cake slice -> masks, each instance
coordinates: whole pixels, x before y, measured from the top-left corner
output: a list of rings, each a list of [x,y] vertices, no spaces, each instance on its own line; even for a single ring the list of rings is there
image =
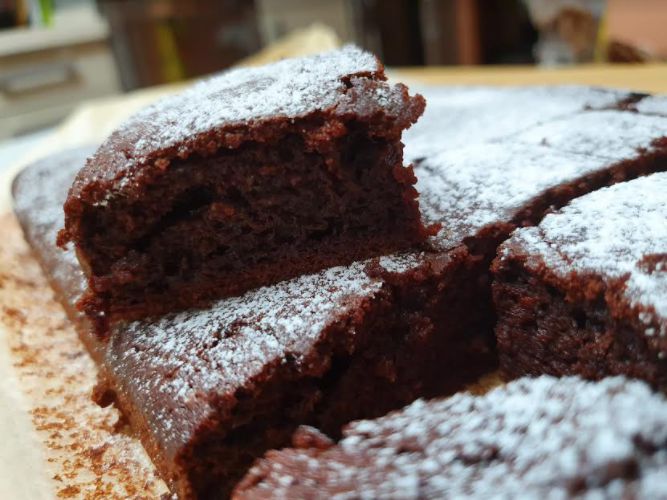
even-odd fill
[[[425,109],[422,96],[410,96],[405,86],[387,84],[382,64],[372,55],[352,46],[315,56],[286,60],[263,67],[231,70],[140,111],[113,133],[88,160],[76,177],[65,203],[64,229],[59,236],[60,246],[72,241],[89,285],[78,306],[102,325],[115,319],[131,319],[184,308],[328,267],[411,247],[425,239],[427,232],[420,219],[412,169],[403,165],[402,131],[415,122]]]
[[[184,498],[224,495],[265,450],[286,446],[294,430],[301,424],[313,425],[335,437],[349,420],[377,417],[417,399],[453,393],[485,371],[495,369],[494,337],[489,266],[499,244],[515,227],[538,222],[550,207],[565,205],[571,198],[619,180],[644,174],[665,165],[658,160],[667,156],[655,139],[662,137],[667,119],[613,110],[597,115],[599,125],[577,126],[584,111],[569,116],[572,131],[589,140],[591,152],[565,152],[529,138],[511,138],[444,150],[421,161],[415,170],[419,178],[424,225],[441,223],[447,227],[430,239],[425,250],[400,253],[324,270],[218,301],[207,307],[112,326],[106,343],[91,333],[90,320],[73,307],[86,285],[73,252],[61,252],[52,244],[62,221],[61,207],[69,183],[65,169],[73,177],[77,169],[75,157],[48,158],[24,171],[14,183],[15,210],[37,257],[100,367],[102,377],[97,396],[102,404],[113,402],[122,409],[171,489]],[[644,149],[612,158],[595,155],[597,140],[615,132],[613,124],[624,123],[627,116],[635,117],[633,144]],[[479,113],[496,113],[487,106],[480,106]]]
[[[658,173],[597,191],[574,201],[558,212],[549,215],[536,227],[520,229],[501,247],[494,265],[494,296],[499,318],[496,330],[502,371],[510,378],[531,374],[578,375],[595,379],[613,374],[622,374],[643,379],[663,390],[667,390],[667,173]]]
[[[62,220],[61,204],[78,166],[90,151],[84,148],[46,159],[25,170],[14,182],[15,209],[27,238],[52,285],[101,371],[95,397],[102,406],[113,403],[121,410],[144,445],[161,475],[179,498],[225,498],[253,461],[268,449],[287,445],[298,424],[316,425],[335,436],[352,419],[379,416],[423,396],[452,393],[496,366],[490,326],[480,329],[475,326],[484,313],[471,315],[467,308],[456,309],[456,305],[474,298],[478,283],[467,278],[477,264],[463,246],[446,253],[415,252],[356,262],[246,292],[241,296],[217,300],[209,308],[188,310],[159,317],[112,325],[107,339],[95,334],[91,320],[73,305],[85,290],[85,279],[72,250],[62,252],[52,243]]]
[[[536,379],[524,378],[480,396],[462,393],[447,399],[416,402],[404,409],[375,420],[357,421],[346,427],[341,441],[336,444],[314,429],[302,428],[294,436],[294,448],[272,451],[258,461],[235,489],[234,499],[331,498],[395,498],[406,499],[443,498],[667,498],[667,484],[664,480],[667,460],[667,401],[662,395],[654,394],[646,384],[617,377],[595,383],[572,377],[558,379],[545,376]]]

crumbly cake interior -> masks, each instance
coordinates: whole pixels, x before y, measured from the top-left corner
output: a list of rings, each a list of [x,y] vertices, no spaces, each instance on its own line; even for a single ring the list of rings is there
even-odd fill
[[[509,380],[528,375],[550,374],[558,376],[575,374],[590,379],[599,379],[606,375],[624,375],[648,381],[654,386],[663,389],[667,388],[667,359],[661,358],[658,352],[651,348],[646,337],[636,333],[643,331],[646,325],[637,318],[615,318],[606,305],[603,294],[597,294],[594,299],[573,301],[566,299],[565,292],[540,279],[516,262],[512,262],[496,275],[497,280],[494,284],[495,305],[503,314],[496,331],[502,375]],[[582,290],[593,287],[591,282],[580,285]]]
[[[247,438],[273,443],[283,442],[288,430],[279,429],[275,436],[265,429],[277,425],[272,416],[312,422],[335,435],[338,414],[357,418],[348,400],[370,401],[385,408],[390,397],[404,397],[397,385],[413,383],[409,374],[396,369],[417,370],[425,367],[401,361],[412,352],[397,345],[380,345],[384,338],[375,334],[377,344],[366,344],[362,350],[346,351],[347,346],[330,344],[331,366],[317,365],[327,373],[309,376],[303,382],[274,386],[273,374],[262,372],[284,362],[286,371],[302,364],[318,339],[345,331],[328,326],[332,318],[350,316],[348,327],[355,323],[359,309],[349,304],[360,297],[372,297],[378,317],[384,306],[396,308],[389,320],[401,328],[393,331],[380,317],[372,329],[419,346],[419,338],[433,331],[428,322],[442,327],[441,344],[429,344],[440,368],[451,365],[451,372],[471,368],[461,350],[474,347],[470,331],[488,340],[494,320],[490,297],[489,264],[498,244],[517,225],[536,223],[551,206],[560,206],[576,196],[604,185],[661,168],[653,161],[664,153],[664,146],[653,140],[664,131],[665,118],[626,113],[614,108],[606,111],[583,111],[540,125],[538,133],[446,150],[423,161],[417,168],[428,223],[446,220],[449,226],[430,241],[441,253],[467,252],[464,265],[450,269],[462,273],[432,284],[410,271],[424,255],[410,252],[407,267],[395,264],[395,256],[378,259],[386,271],[395,267],[396,276],[375,280],[355,265],[308,277],[253,292],[261,301],[248,297],[221,301],[212,307],[121,327],[112,337],[111,355],[102,361],[117,377],[112,385],[125,395],[129,413],[146,422],[132,425],[145,441],[162,440],[152,449],[146,445],[165,478],[175,449],[178,475],[171,483],[187,489],[190,471],[196,479],[196,488],[210,489],[211,485],[204,469],[219,456],[229,457],[234,466],[219,473],[237,474],[236,465],[244,463]],[[60,202],[41,200],[27,189],[17,200],[25,224],[35,241],[53,241],[52,229],[61,223]],[[42,248],[48,274],[80,272],[71,252],[55,257]],[[619,129],[630,136],[621,149],[605,155],[605,140],[618,141]],[[317,398],[327,390],[336,395],[341,406]],[[226,415],[234,412],[240,424],[230,431]],[[381,282],[394,288],[389,297],[377,292]],[[366,380],[377,368],[382,384]],[[355,339],[367,335],[363,325],[355,329]],[[323,410],[317,419],[307,416],[311,409]],[[397,351],[386,361],[377,353]],[[400,277],[419,286],[401,286]],[[375,415],[372,405],[358,409]],[[239,399],[239,404],[228,405],[230,397]],[[420,374],[421,380],[429,380],[430,373]],[[589,91],[580,89],[585,103]],[[366,313],[370,331],[372,314]],[[257,446],[250,454],[262,453]],[[263,373],[268,377],[256,384]]]
[[[317,343],[307,356],[291,356],[266,363],[254,378],[262,383],[241,385],[232,395],[222,395],[207,402],[213,410],[208,418],[198,424],[200,429],[188,446],[178,449],[173,461],[188,470],[190,487],[203,498],[227,497],[230,489],[247,471],[252,462],[270,449],[287,446],[295,429],[304,423],[316,426],[337,437],[343,425],[355,419],[377,417],[413,401],[416,397],[450,394],[495,368],[495,356],[485,336],[474,337],[453,317],[441,317],[452,299],[459,296],[463,305],[476,291],[476,280],[466,280],[467,274],[463,265],[446,281],[448,292],[437,291],[444,281],[435,278],[419,279],[420,270],[399,275],[356,307],[354,315],[335,322],[323,330]],[[143,413],[124,411],[136,428],[147,428],[154,424]],[[105,403],[115,402],[122,410],[124,401],[116,399],[111,385],[104,391]],[[197,356],[205,359],[212,354],[203,346]],[[473,314],[466,308],[460,308],[461,315]],[[179,491],[184,496],[191,495],[192,491]],[[424,297],[433,297],[425,304]]]
[[[1,324],[6,330],[23,386],[34,405],[32,416],[47,450],[49,470],[52,475],[60,498],[125,498],[132,496],[151,498],[166,495],[168,490],[143,450],[136,433],[124,426],[116,407],[99,408],[90,398],[97,370],[77,337],[72,324],[68,321],[22,237],[20,228],[13,217],[7,216],[0,219],[5,242],[0,251],[2,257],[0,295],[5,313]],[[340,390],[366,392],[366,398],[392,394],[396,387],[391,381],[391,362],[375,357],[376,362],[359,353],[352,362],[341,362],[341,356],[335,357],[327,373],[320,377],[313,376],[305,382],[277,388],[270,386],[259,395],[239,392],[236,396],[241,402],[234,414],[247,422],[227,435],[215,434],[214,422],[210,422],[210,432],[181,461],[195,460],[195,456],[208,458],[197,463],[200,484],[215,492],[214,477],[239,477],[253,460],[265,452],[258,430],[275,429],[268,437],[277,448],[289,444],[295,422],[309,421],[327,428],[334,435],[340,430],[331,419],[317,420],[307,417],[321,392],[336,384]],[[344,374],[347,369],[362,370],[373,364],[387,367],[383,375],[379,373],[375,379],[384,389],[371,392],[368,384],[361,387],[352,386]],[[216,472],[207,478],[207,460],[217,461],[220,453],[227,453],[236,465],[227,470],[212,469]],[[409,342],[408,336],[420,337],[428,326],[412,327],[409,333],[394,324],[393,340]],[[465,371],[474,380],[475,369],[451,349],[451,369]],[[405,352],[397,349],[397,363],[405,363],[420,343],[414,339],[414,350]],[[483,381],[478,391],[483,392],[500,383],[498,378]],[[405,300],[414,300],[419,289],[405,292]],[[277,408],[282,408],[276,426],[272,415]],[[359,409],[354,406],[346,410],[351,417]],[[62,360],[68,360],[68,369],[62,370]],[[411,316],[407,315],[399,321],[409,321]]]
[[[90,283],[96,295],[88,296],[89,307],[109,306],[112,313],[130,316],[134,307],[150,312],[161,310],[165,293],[181,304],[195,303],[197,297],[207,298],[220,291],[225,295],[233,295],[262,284],[321,269],[335,263],[350,263],[361,258],[412,245],[424,236],[415,222],[417,210],[416,193],[410,185],[414,180],[412,171],[402,167],[402,143],[371,135],[365,125],[351,121],[344,126],[351,132],[339,139],[326,141],[313,149],[306,146],[304,137],[294,131],[271,142],[246,144],[236,150],[219,152],[211,157],[174,162],[130,198],[124,197],[84,209],[81,222],[82,248],[92,271]],[[299,124],[306,129],[316,129],[324,123]]]
[[[520,229],[501,247],[495,264],[494,298],[500,318],[496,331],[502,367],[508,377],[546,373],[557,375],[577,374],[590,378],[599,378],[607,374],[623,374],[643,379],[661,389],[667,388],[667,253],[667,209],[665,203],[667,188],[667,173],[656,173],[651,175],[598,190],[575,200],[560,211],[547,215],[538,227]]]
[[[79,305],[106,332],[104,321],[130,320],[194,306],[302,274],[405,248],[425,240],[427,231],[421,225],[411,169],[403,167],[401,133],[417,121],[424,109],[424,98],[410,95],[403,84],[388,84],[382,65],[374,56],[355,47],[349,46],[318,55],[286,60],[262,67],[242,68],[221,73],[181,93],[164,98],[133,115],[104,141],[78,173],[65,203],[65,227],[58,236],[61,247],[72,241],[90,283],[87,295]]]

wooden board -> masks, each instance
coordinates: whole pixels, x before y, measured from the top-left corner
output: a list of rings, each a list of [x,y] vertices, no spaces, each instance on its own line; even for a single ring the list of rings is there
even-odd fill
[[[402,68],[396,72],[396,76],[407,82],[452,85],[569,85],[574,84],[609,87],[653,93],[667,93],[667,64],[657,64],[637,65],[623,64],[619,65],[593,64],[556,68],[538,68],[530,66],[488,66],[466,67]]]

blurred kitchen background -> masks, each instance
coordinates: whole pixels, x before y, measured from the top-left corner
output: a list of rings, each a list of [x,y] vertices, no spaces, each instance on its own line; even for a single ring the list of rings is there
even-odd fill
[[[216,72],[247,58],[297,30],[307,30],[291,44],[307,44],[310,32],[334,46],[341,42],[354,42],[378,54],[388,66],[477,65],[556,65],[612,62],[640,64],[667,59],[667,0],[253,0],[0,0],[0,141],[15,138],[2,151],[11,157],[11,147],[21,143],[21,137],[33,139],[61,120],[84,100],[115,95],[141,88],[185,80]]]

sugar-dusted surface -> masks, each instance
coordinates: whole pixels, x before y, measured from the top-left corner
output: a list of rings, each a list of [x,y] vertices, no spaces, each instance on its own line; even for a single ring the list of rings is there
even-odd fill
[[[667,173],[657,173],[652,175],[606,188],[577,199],[558,212],[545,217],[539,226],[517,230],[504,248],[520,251],[530,256],[526,264],[531,267],[545,265],[549,271],[564,279],[573,272],[580,275],[593,274],[599,276],[607,283],[621,280],[624,284],[624,294],[632,305],[637,306],[637,313],[645,323],[650,324],[651,317],[657,317],[662,325],[661,331],[646,330],[647,335],[667,335]]]
[[[640,101],[635,105],[635,109],[641,113],[646,114],[652,114],[656,115],[667,116],[667,96],[663,95],[654,95],[646,97]]]
[[[365,274],[363,263],[345,268],[338,268],[249,293],[241,297],[225,300],[208,309],[132,324],[113,333],[107,363],[115,373],[116,389],[141,406],[156,439],[167,439],[160,445],[176,450],[197,433],[197,422],[206,422],[215,411],[208,401],[228,397],[225,393],[235,383],[251,386],[261,366],[273,362],[298,364],[315,343],[314,329],[333,322],[366,300],[372,300],[383,283]],[[487,225],[511,221],[525,204],[552,188],[581,181],[582,176],[608,169],[614,162],[599,156],[558,151],[555,147],[515,142],[505,139],[491,143],[463,146],[431,157],[416,168],[424,213],[431,222],[440,221],[446,225],[435,243],[441,250],[457,246]],[[55,238],[53,221],[62,216],[61,205],[67,185],[35,179],[35,190],[57,190],[62,197],[33,198],[21,206],[25,218],[49,222],[39,236],[47,247]],[[422,255],[412,254],[407,256],[382,258],[380,264],[389,271],[399,273],[422,263]],[[60,263],[61,276],[80,277],[72,255],[51,252]],[[577,116],[571,116],[571,126],[577,129]],[[502,101],[503,91],[497,90],[497,100]]]
[[[49,260],[48,265],[65,260],[68,265],[55,267],[51,280],[58,284],[70,283],[72,289],[77,289],[77,298],[85,291],[85,279],[73,251],[53,253],[57,233],[63,225],[63,205],[67,192],[77,173],[89,156],[93,154],[96,148],[90,145],[66,151],[38,162],[31,167],[26,169],[14,180],[13,187],[14,209],[16,213],[22,214],[31,213],[31,224],[25,227],[27,239],[38,253]]]
[[[255,290],[240,296],[222,300],[205,309],[167,315],[159,319],[116,325],[106,345],[96,341],[94,335],[81,335],[91,341],[92,349],[106,376],[115,381],[111,387],[150,424],[150,437],[162,456],[172,457],[197,436],[200,426],[219,411],[216,405],[220,399],[234,401],[236,390],[252,390],[258,376],[264,376],[267,367],[287,364],[305,377],[322,375],[329,368],[325,365],[309,366],[306,357],[317,357],[317,347],[328,327],[340,321],[354,322],[356,316],[363,317],[361,304],[371,302],[384,283],[380,277],[371,277],[366,271],[367,262],[359,262],[347,267],[338,267]],[[16,210],[27,229],[27,234],[65,302],[71,304],[82,289],[83,276],[71,250],[64,252],[54,246],[55,236],[63,216],[61,208],[70,180],[87,155],[84,149],[33,166],[15,183]],[[401,273],[424,263],[423,255],[416,253],[384,257],[381,262],[392,272]],[[59,172],[53,178],[48,177],[55,167]]]
[[[655,116],[616,110],[585,111],[575,116],[558,118],[521,132],[512,137],[512,141],[546,145],[561,151],[584,154],[604,158],[611,161],[621,161],[635,156],[640,152],[651,151],[654,147],[654,141],[667,134],[667,117]]]
[[[460,244],[462,239],[473,235],[481,229],[492,224],[512,221],[521,209],[548,190],[577,179],[587,174],[602,170],[611,164],[608,160],[577,154],[565,153],[546,146],[505,142],[474,145],[446,151],[428,158],[419,164],[417,187],[420,191],[422,211],[427,220],[440,220],[446,224],[436,239],[441,249]]]
[[[502,89],[490,87],[464,87],[424,86],[412,89],[424,95],[427,101],[426,111],[414,127],[405,132],[405,157],[407,161],[414,161],[441,151],[496,139],[524,130],[558,117],[570,116],[588,109],[610,108],[629,96],[627,92],[605,89],[574,86],[546,87],[507,87]]]
[[[270,452],[255,465],[237,491],[239,498],[284,498],[333,496],[339,498],[568,498],[574,496],[590,498],[667,498],[667,485],[663,475],[667,467],[667,400],[651,391],[646,384],[618,377],[592,383],[573,377],[560,379],[542,377],[534,379],[521,379],[480,397],[462,393],[448,399],[427,402],[420,400],[402,410],[376,420],[355,422],[347,427],[338,446],[323,445]],[[323,439],[312,432],[315,441]]]
[[[109,137],[89,164],[81,180],[82,187],[89,181],[115,181],[118,188],[129,182],[138,167],[159,158],[164,161],[189,155],[194,151],[210,151],[221,147],[233,148],[248,139],[239,127],[259,127],[264,121],[280,119],[291,121],[313,114],[327,112],[342,115],[349,112],[353,101],[361,99],[354,93],[348,94],[346,82],[354,82],[356,78],[375,78],[377,83],[373,90],[364,94],[364,110],[371,114],[381,108],[389,116],[399,116],[403,111],[405,96],[401,86],[390,86],[381,81],[384,77],[383,67],[373,55],[353,46],[347,46],[341,49],[301,58],[288,59],[265,66],[234,69],[199,83],[184,92],[164,98],[134,115]]]
[[[381,65],[373,55],[353,46],[348,46],[342,49],[302,58],[292,58],[264,66],[234,69],[199,83],[184,92],[161,100],[133,116],[121,129],[121,133],[137,126],[142,126],[142,134],[130,155],[139,158],[157,149],[163,149],[190,140],[191,136],[219,127],[278,116],[297,117],[335,105],[345,87],[344,76],[375,74],[381,71]],[[386,102],[391,96],[382,94],[377,97]]]
[[[551,190],[621,164],[665,151],[664,138],[667,131],[667,118],[658,116],[643,116],[635,112],[614,110],[583,111],[554,119],[520,132],[501,137],[508,129],[501,127],[489,127],[497,132],[497,137],[478,143],[473,135],[467,145],[447,148],[447,140],[441,140],[442,148],[420,161],[416,170],[424,217],[430,221],[443,221],[446,227],[437,238],[440,248],[448,248],[490,224],[514,221],[521,210]],[[462,125],[443,126],[442,130],[456,134],[458,129],[467,126],[465,120]],[[506,90],[496,90],[497,101],[502,103],[506,95]],[[495,109],[486,113],[478,109],[479,116],[485,119],[496,114]],[[609,93],[607,100],[618,97],[616,93]],[[550,89],[551,94],[558,95],[558,89]],[[565,88],[564,96],[569,95],[570,88]]]
[[[112,335],[107,361],[119,379],[126,379],[127,387],[136,392],[134,396],[154,412],[151,425],[167,441],[186,441],[196,430],[201,420],[192,417],[191,411],[207,413],[207,405],[195,404],[206,394],[232,395],[238,388],[246,387],[271,364],[285,362],[288,358],[296,367],[304,362],[303,356],[312,353],[322,336],[323,329],[337,320],[353,313],[362,301],[371,299],[381,286],[381,281],[371,279],[364,273],[362,262],[348,267],[339,267],[256,290],[239,297],[220,301],[207,310],[168,315],[154,322],[143,321],[130,324],[120,332]],[[148,376],[142,381],[131,380],[139,370],[148,374],[169,373],[170,377]]]
[[[64,205],[64,228],[57,237],[61,247],[71,242],[88,280],[87,292],[76,304],[104,332],[113,321],[127,321],[209,304],[214,300],[329,267],[409,249],[424,242],[429,232],[421,223],[413,170],[403,167],[401,135],[424,111],[423,97],[409,95],[405,85],[387,83],[381,63],[370,54],[350,45],[341,49],[309,57],[284,60],[266,67],[229,70],[138,112],[109,136],[78,172]]]
[[[149,367],[158,360],[171,364],[172,376],[165,384],[160,377],[148,377],[143,385],[132,383],[138,400],[153,392],[151,384],[158,385],[185,408],[197,393],[215,392],[224,393],[226,389],[251,380],[266,363],[309,351],[317,340],[317,332],[355,308],[362,300],[370,300],[383,284],[364,273],[365,264],[358,263],[346,268],[336,268],[257,290],[236,298],[222,300],[207,309],[166,316],[162,320],[133,323],[114,336],[113,363],[121,374],[128,365]],[[443,222],[445,227],[433,241],[437,248],[444,250],[457,246],[486,226],[511,221],[521,209],[546,191],[608,167],[613,162],[607,158],[583,153],[561,152],[558,147],[504,140],[455,148],[430,157],[416,167],[422,210],[428,222]],[[59,185],[60,197],[40,200],[27,195],[19,209],[33,208],[30,217],[49,224],[46,242],[55,236],[56,222],[62,215],[59,204],[65,190]],[[559,102],[582,92],[600,106],[618,100],[618,93],[592,90],[587,94],[581,89],[536,89],[536,96],[554,95]],[[560,126],[590,136],[591,129],[608,119],[603,113],[590,113],[594,117],[583,125],[578,114],[559,121]],[[390,272],[402,272],[419,264],[422,258],[417,254],[381,258],[380,264]],[[503,102],[506,95],[517,91],[479,89],[471,91],[470,102],[482,99]],[[156,425],[168,428],[185,425],[177,414],[156,414]],[[67,276],[81,276],[70,251],[65,257],[66,265],[56,266]],[[655,129],[638,126],[636,135],[648,142],[656,133]],[[637,113],[611,112],[613,116],[637,117]],[[589,151],[597,151],[597,145],[593,140],[589,145]],[[527,96],[531,93],[522,88],[520,95]],[[460,91],[460,99],[465,101],[465,92]],[[152,406],[160,412],[157,400]]]
[[[371,277],[365,272],[366,262],[359,262],[347,267],[337,267],[251,291],[241,296],[220,300],[208,308],[167,315],[155,321],[149,320],[120,325],[112,335],[106,361],[117,367],[116,371],[121,375],[129,367],[155,367],[147,372],[154,375],[169,370],[173,374],[166,382],[159,376],[147,377],[144,384],[131,383],[138,399],[143,401],[151,393],[162,399],[168,393],[170,403],[183,408],[198,394],[213,392],[224,393],[246,384],[267,364],[293,354],[298,363],[299,355],[310,351],[318,340],[323,328],[356,308],[360,302],[371,299],[382,286],[382,281]],[[84,290],[84,278],[73,251],[61,251],[55,248],[55,239],[63,217],[62,207],[70,182],[91,150],[82,147],[33,165],[15,183],[15,209],[20,216],[28,218],[27,236],[53,274],[50,277],[71,303]],[[423,260],[419,253],[382,257],[382,265],[392,272],[402,272],[419,265]],[[178,427],[198,424],[194,419],[183,419],[172,413],[156,415],[155,426]],[[160,385],[160,391],[152,392],[155,385]],[[159,401],[155,401],[155,409],[160,407]]]

